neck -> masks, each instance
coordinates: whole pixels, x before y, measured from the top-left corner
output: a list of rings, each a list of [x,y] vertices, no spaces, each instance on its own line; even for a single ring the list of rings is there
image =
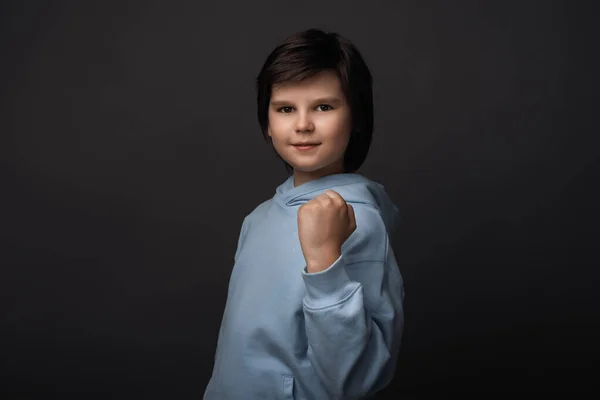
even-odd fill
[[[334,165],[315,171],[300,171],[294,168],[294,187],[297,187],[301,185],[310,181],[318,179],[322,177],[334,174],[344,173],[344,166]]]

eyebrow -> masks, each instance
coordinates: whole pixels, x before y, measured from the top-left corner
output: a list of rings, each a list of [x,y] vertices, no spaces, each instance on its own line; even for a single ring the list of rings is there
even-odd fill
[[[342,102],[342,99],[341,99],[337,97],[325,97],[321,98],[318,98],[313,100],[312,102],[316,104],[338,104]],[[292,101],[282,100],[274,100],[269,103],[273,106],[280,106],[292,104],[294,103]]]

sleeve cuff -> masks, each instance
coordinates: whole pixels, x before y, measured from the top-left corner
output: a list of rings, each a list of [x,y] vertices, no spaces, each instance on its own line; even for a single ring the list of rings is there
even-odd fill
[[[307,291],[305,301],[306,305],[311,308],[322,308],[331,306],[340,302],[350,295],[360,285],[352,280],[347,276],[346,267],[342,254],[340,257],[327,269],[323,271],[312,273],[307,272],[306,265],[301,272]]]

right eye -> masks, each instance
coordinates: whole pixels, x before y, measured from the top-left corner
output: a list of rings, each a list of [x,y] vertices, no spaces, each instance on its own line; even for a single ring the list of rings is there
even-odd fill
[[[282,107],[278,109],[278,112],[285,113],[290,113],[292,111],[292,107],[286,106],[287,107]]]

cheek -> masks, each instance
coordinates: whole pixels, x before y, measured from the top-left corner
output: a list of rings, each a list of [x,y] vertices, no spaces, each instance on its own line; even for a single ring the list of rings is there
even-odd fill
[[[333,118],[329,120],[325,121],[323,126],[329,137],[333,139],[337,142],[348,140],[350,136],[351,124],[348,118],[344,117],[338,118]]]
[[[269,132],[272,137],[275,138],[282,132],[283,128],[281,119],[276,116],[269,115]]]

